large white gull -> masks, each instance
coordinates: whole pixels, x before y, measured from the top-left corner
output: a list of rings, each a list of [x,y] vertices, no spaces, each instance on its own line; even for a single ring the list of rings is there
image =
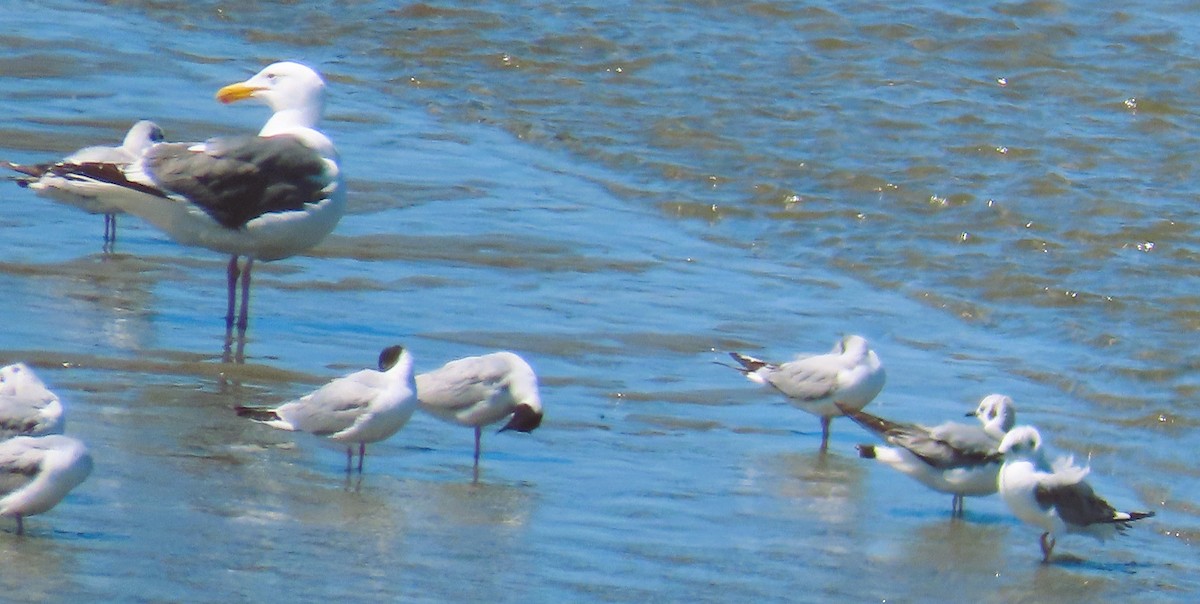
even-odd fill
[[[278,429],[310,433],[347,446],[347,473],[351,471],[354,444],[358,444],[358,472],[362,472],[366,444],[384,440],[395,434],[406,424],[417,407],[416,386],[413,375],[413,359],[408,351],[398,345],[385,348],[379,355],[378,370],[365,369],[331,381],[317,390],[298,399],[271,408],[240,406],[235,409],[238,414]]]
[[[152,145],[165,140],[164,132],[155,122],[142,120],[135,123],[128,131],[121,145],[115,147],[107,146],[89,146],[77,151],[57,162],[36,164],[25,164],[7,163],[10,168],[26,176],[14,178],[18,185],[28,188],[40,196],[76,207],[92,214],[103,214],[105,218],[104,244],[106,251],[116,240],[116,214],[122,210],[105,202],[93,192],[75,186],[76,181],[55,173],[64,170],[62,164],[100,163],[124,165],[134,162]]]
[[[416,384],[420,408],[439,419],[474,429],[474,478],[478,481],[481,432],[483,427],[509,419],[499,432],[510,430],[528,433],[540,426],[543,418],[543,411],[536,374],[527,362],[515,353],[502,351],[484,355],[468,357],[451,361],[438,369],[417,375]]]
[[[1042,440],[1038,430],[1029,426],[1018,426],[1009,431],[998,449],[1006,458],[1000,471],[998,485],[1000,494],[1008,506],[1019,519],[1043,530],[1040,540],[1044,563],[1049,561],[1058,535],[1074,533],[1088,535],[1101,541],[1124,531],[1131,522],[1153,516],[1155,512],[1120,512],[1098,495],[1085,480],[1090,468],[1075,466],[1072,456],[1060,457],[1052,462],[1046,461],[1042,448]]]
[[[62,435],[20,436],[0,442],[0,516],[16,518],[18,535],[24,532],[23,517],[44,513],[54,507],[72,490],[89,476],[93,468],[93,460],[85,445],[79,440]]]
[[[0,440],[19,435],[34,436],[63,433],[65,425],[64,410],[58,396],[48,389],[32,369],[23,363],[15,363],[0,368]]]
[[[295,62],[273,63],[248,80],[221,88],[216,95],[223,104],[251,98],[269,106],[275,112],[256,136],[214,138],[202,143],[161,143],[150,146],[138,161],[127,165],[98,162],[58,166],[51,171],[119,209],[147,220],[179,243],[231,254],[227,270],[227,327],[234,326],[239,276],[241,284],[240,310],[236,315],[236,326],[244,333],[248,322],[248,302],[253,261],[280,260],[317,246],[335,227],[345,210],[345,189],[334,144],[316,128],[323,111],[325,83],[313,69]],[[239,266],[239,258],[245,258],[245,267]]]
[[[845,408],[845,415],[866,429],[887,441],[892,447],[861,444],[857,446],[861,457],[878,460],[911,477],[933,490],[952,494],[952,517],[961,517],[964,512],[964,497],[989,495],[997,492],[997,478],[1003,459],[998,450],[1004,435],[1015,425],[1016,417],[1015,405],[1009,396],[993,394],[983,398],[975,411],[966,415],[978,418],[979,424],[947,422],[931,427],[891,421],[862,411]]]
[[[857,335],[847,335],[836,342],[831,352],[819,355],[801,356],[790,362],[775,364],[734,352],[729,353],[741,366],[726,365],[740,371],[748,380],[769,386],[786,396],[792,405],[819,417],[822,431],[821,451],[827,450],[831,419],[842,414],[835,403],[854,410],[862,409],[878,395],[886,380],[886,373],[876,353],[871,350],[866,339]]]

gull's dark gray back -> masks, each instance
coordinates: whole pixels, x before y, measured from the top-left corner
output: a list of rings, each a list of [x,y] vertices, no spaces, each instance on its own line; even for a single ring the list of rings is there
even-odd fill
[[[206,152],[189,151],[189,144],[161,144],[152,148],[146,155],[146,171],[159,187],[187,198],[199,206],[221,225],[231,229],[239,229],[251,220],[266,213],[302,210],[305,204],[319,201],[323,197],[322,188],[326,185],[325,164],[319,154],[289,134],[267,138],[252,136],[215,139],[208,142]]]

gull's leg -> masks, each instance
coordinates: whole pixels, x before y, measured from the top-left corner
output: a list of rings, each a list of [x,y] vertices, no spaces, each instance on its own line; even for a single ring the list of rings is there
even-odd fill
[[[353,451],[351,446],[347,446],[347,457],[346,472],[349,476],[352,470]]]
[[[481,433],[481,427],[476,425],[474,432],[474,443],[475,447],[474,452],[473,481],[478,483],[479,475],[479,468]]]
[[[359,474],[363,473],[363,462],[365,455],[365,443],[359,443],[359,460],[357,468]]]
[[[17,525],[17,529],[16,534],[19,535],[23,535],[24,531],[23,526],[23,515],[17,515],[16,518]]]
[[[226,321],[227,331],[231,331],[234,323],[235,315],[236,289],[240,272],[238,262],[238,256],[232,255],[227,268],[227,308]]]
[[[1056,543],[1055,539],[1051,536],[1050,532],[1046,532],[1041,535],[1040,543],[1043,554],[1043,563],[1049,562],[1050,556]]]
[[[820,420],[822,432],[822,439],[819,451],[823,453],[827,451],[830,432],[831,418],[822,416]]]
[[[240,333],[244,334],[248,325],[248,307],[250,295],[251,274],[254,258],[247,257],[245,267],[242,274],[242,279],[241,306],[237,326]]]

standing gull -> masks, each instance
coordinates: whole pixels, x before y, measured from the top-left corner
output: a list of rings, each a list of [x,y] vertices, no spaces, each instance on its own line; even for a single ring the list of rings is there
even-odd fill
[[[827,450],[831,418],[842,414],[835,403],[839,403],[845,408],[855,410],[861,409],[874,399],[881,390],[886,380],[886,374],[880,361],[862,336],[848,335],[839,340],[829,353],[807,357],[801,356],[790,362],[775,364],[734,352],[729,355],[742,366],[730,366],[742,373],[751,381],[770,386],[786,396],[792,405],[820,417],[822,433],[821,452]]]
[[[391,346],[380,352],[377,370],[366,369],[334,380],[308,395],[272,408],[236,407],[237,414],[283,430],[307,432],[347,446],[347,473],[351,471],[353,456],[352,444],[358,443],[359,459],[357,469],[362,472],[366,444],[385,440],[400,430],[407,422],[417,406],[416,387],[412,372],[413,362],[411,355],[401,346]]]
[[[19,435],[34,436],[63,433],[65,422],[62,405],[57,395],[50,391],[29,367],[23,363],[17,363],[0,368],[0,440]]]
[[[116,215],[120,209],[103,201],[95,192],[77,188],[72,180],[56,173],[67,169],[63,165],[76,165],[87,163],[103,163],[117,165],[127,165],[137,160],[153,144],[164,141],[165,137],[161,128],[152,121],[143,120],[135,123],[127,133],[121,145],[116,147],[92,146],[81,149],[57,162],[37,164],[23,164],[7,163],[10,168],[25,175],[15,179],[18,185],[28,188],[41,196],[76,207],[92,214],[103,214],[105,218],[104,245],[107,251],[116,240]]]
[[[1061,457],[1049,464],[1043,455],[1041,436],[1034,427],[1020,426],[1012,429],[1004,438],[998,450],[1006,457],[999,475],[999,492],[1016,517],[1027,523],[1043,529],[1040,542],[1044,562],[1048,562],[1056,541],[1056,536],[1065,533],[1087,534],[1102,541],[1127,529],[1130,522],[1153,516],[1155,512],[1120,512],[1095,493],[1084,479],[1091,469],[1075,465],[1072,457]]]
[[[0,516],[13,517],[17,520],[17,534],[23,534],[23,518],[48,511],[56,505],[74,488],[83,482],[92,471],[93,461],[84,444],[76,439],[60,435],[37,436],[19,436],[0,442]]]
[[[416,381],[419,404],[421,409],[445,421],[474,428],[474,477],[478,482],[481,432],[483,427],[510,418],[499,431],[513,430],[528,433],[540,426],[543,415],[536,374],[526,361],[516,354],[505,351],[453,360],[436,370],[418,375]]]
[[[73,187],[154,224],[179,243],[231,254],[227,270],[227,329],[234,327],[239,277],[241,281],[240,311],[235,318],[240,334],[246,331],[251,273],[254,260],[270,261],[287,258],[315,246],[331,232],[345,211],[345,191],[333,142],[315,128],[323,111],[325,83],[315,71],[299,63],[285,62],[270,65],[250,79],[218,90],[217,97],[223,104],[251,98],[269,106],[274,112],[257,136],[218,138],[195,144],[161,143],[150,146],[138,161],[128,165],[95,162],[57,165],[50,172],[72,181]],[[239,257],[245,257],[245,268],[239,267]]]
[[[911,477],[928,487],[940,492],[952,494],[952,517],[962,517],[964,510],[964,497],[989,495],[997,492],[997,477],[1003,460],[998,451],[1003,436],[1015,425],[1016,413],[1012,398],[993,393],[982,400],[975,411],[966,415],[977,417],[981,425],[948,422],[932,427],[890,421],[864,412],[842,407],[846,416],[894,446],[889,447],[861,444],[857,446],[861,457],[878,460]]]

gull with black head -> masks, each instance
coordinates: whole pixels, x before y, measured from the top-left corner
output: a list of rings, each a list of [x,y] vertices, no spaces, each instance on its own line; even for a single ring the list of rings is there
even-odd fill
[[[408,421],[417,407],[416,386],[413,375],[413,362],[410,352],[396,344],[381,351],[378,361],[378,370],[366,369],[333,380],[315,391],[295,400],[273,407],[240,406],[235,408],[237,414],[282,430],[304,432],[346,445],[347,473],[351,472],[354,444],[358,445],[358,472],[362,473],[366,444],[382,441],[397,433]]]
[[[511,430],[528,433],[539,427],[543,418],[543,411],[536,374],[527,362],[515,353],[503,351],[484,355],[468,357],[451,361],[438,369],[415,376],[420,408],[439,419],[474,429],[474,479],[478,482],[481,433],[483,427],[508,419],[499,432]]]

